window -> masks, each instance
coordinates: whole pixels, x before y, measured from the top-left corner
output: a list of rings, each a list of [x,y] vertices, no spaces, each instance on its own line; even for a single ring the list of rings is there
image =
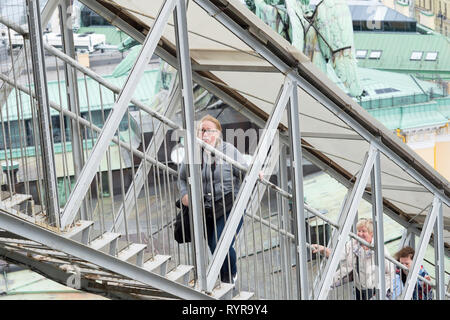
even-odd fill
[[[370,59],[380,59],[382,51],[380,50],[372,50],[369,56]]]
[[[426,55],[425,60],[428,61],[436,61],[437,59],[438,52],[427,52]]]
[[[367,54],[367,50],[356,50],[356,58],[359,59],[365,59]]]
[[[419,51],[413,51],[410,57],[410,61],[411,60],[417,61],[422,59],[422,56],[423,52]]]

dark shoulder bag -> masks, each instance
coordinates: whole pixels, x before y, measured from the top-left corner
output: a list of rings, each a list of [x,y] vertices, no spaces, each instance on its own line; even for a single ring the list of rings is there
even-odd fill
[[[174,236],[175,240],[179,243],[187,243],[191,242],[190,222],[189,215],[189,208],[183,205],[180,200],[176,200],[176,207],[180,209],[177,213],[174,228]]]

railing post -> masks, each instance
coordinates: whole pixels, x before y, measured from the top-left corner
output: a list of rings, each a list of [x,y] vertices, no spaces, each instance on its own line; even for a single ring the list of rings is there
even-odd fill
[[[307,256],[305,219],[304,206],[303,177],[301,142],[299,119],[298,97],[297,90],[297,83],[293,82],[292,89],[288,106],[288,119],[290,143],[291,173],[293,202],[292,211],[295,223],[296,247],[296,266],[298,289],[297,291],[299,299],[305,300],[309,300],[309,286],[307,274]]]
[[[45,201],[45,205],[49,224],[60,227],[60,212],[57,189],[57,179],[55,166],[53,142],[51,127],[51,118],[48,98],[45,59],[43,47],[39,0],[27,0],[28,21],[30,40],[30,46],[33,68],[34,86],[37,100],[40,138],[40,149],[43,159],[43,170],[44,176],[43,178],[46,192]]]
[[[443,236],[444,228],[443,216],[442,203],[437,214],[434,230],[434,239],[435,261],[435,266],[436,300],[445,300],[445,263],[444,242]]]
[[[192,71],[189,50],[187,27],[185,0],[178,0],[174,14],[175,30],[179,68],[180,81],[182,96],[182,107],[183,127],[186,131],[185,158],[188,185],[189,205],[192,214],[194,237],[194,245],[196,264],[196,270],[198,279],[199,289],[207,292],[206,269],[206,243],[204,235],[202,213],[202,204],[203,200],[201,194],[200,181],[201,173],[200,166],[201,162],[199,148],[196,142],[196,133],[194,111],[192,80]]]
[[[280,248],[282,257],[281,261],[282,267],[282,271],[285,276],[283,280],[283,288],[285,292],[285,296],[282,298],[290,300],[292,297],[292,281],[290,251],[290,239],[285,234],[280,242]],[[279,183],[281,188],[286,191],[288,190],[287,163],[287,145],[280,143],[280,150],[279,177],[280,181]],[[287,228],[291,225],[289,222],[290,217],[288,200],[283,197],[280,199],[281,205],[282,223],[282,227],[285,231],[290,232],[291,230]]]
[[[375,152],[375,159],[371,177],[372,201],[372,212],[374,232],[375,256],[375,262],[378,281],[377,300],[384,300],[386,295],[385,270],[384,240],[383,219],[383,204],[382,200],[381,177],[380,158],[380,154],[377,149]]]
[[[58,10],[59,12],[60,26],[60,30],[62,37],[62,47],[65,54],[75,60],[75,50],[73,36],[73,32],[71,28],[68,24],[70,20],[67,16],[67,11],[70,5],[70,0],[59,0]],[[76,114],[81,116],[79,101],[77,77],[75,68],[71,67],[64,61],[65,82],[67,99],[68,110]],[[74,177],[76,181],[80,174],[84,164],[84,160],[82,148],[82,137],[79,122],[73,118],[71,121],[71,140],[73,164],[74,168]],[[87,208],[85,200],[80,208],[81,219],[87,220]]]

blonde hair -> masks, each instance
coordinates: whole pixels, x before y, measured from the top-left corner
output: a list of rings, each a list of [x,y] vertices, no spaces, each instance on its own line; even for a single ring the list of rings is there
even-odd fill
[[[209,121],[214,123],[217,129],[221,132],[222,132],[222,128],[220,122],[214,117],[210,115],[205,115],[204,118],[203,116],[199,122],[199,125],[198,130],[200,130],[200,128],[203,122],[205,121]]]
[[[356,228],[357,230],[362,227],[366,227],[369,233],[373,234],[373,223],[372,219],[368,218],[363,218],[359,219],[356,225]]]

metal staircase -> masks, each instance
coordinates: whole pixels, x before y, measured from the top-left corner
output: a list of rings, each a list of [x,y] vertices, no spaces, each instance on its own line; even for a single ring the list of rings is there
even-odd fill
[[[20,160],[21,165],[15,181],[10,167],[4,172],[0,208],[0,258],[25,266],[65,285],[116,299],[336,299],[351,298],[353,288],[347,284],[343,293],[330,290],[335,272],[343,269],[340,258],[349,239],[369,248],[374,255],[374,269],[381,280],[385,265],[407,269],[383,251],[383,220],[388,217],[410,232],[420,237],[413,268],[403,298],[410,299],[418,278],[430,285],[439,299],[445,299],[446,274],[443,256],[448,255],[448,243],[444,241],[449,202],[448,182],[417,159],[390,134],[375,126],[357,105],[326,80],[321,78],[303,57],[247,11],[236,1],[192,1],[188,10],[183,0],[152,1],[142,5],[147,18],[155,12],[151,25],[136,17],[138,11],[129,0],[129,9],[112,0],[81,0],[89,7],[144,45],[127,77],[120,80],[102,77],[78,62],[70,39],[72,30],[61,28],[65,43],[62,51],[43,43],[38,16],[47,24],[51,12],[58,4],[65,13],[70,1],[49,0],[41,16],[34,0],[27,0],[25,7],[30,17],[27,27],[19,26],[6,17],[0,17],[0,24],[22,36],[21,54],[10,54],[12,73],[0,74],[0,85],[16,96],[17,117],[0,112],[3,160]],[[203,148],[240,172],[241,187],[215,251],[211,253],[204,236],[202,189],[194,164],[189,164],[189,190],[192,200],[192,243],[179,244],[174,240],[173,229],[178,195],[179,163],[170,158],[169,149],[181,146],[182,140],[185,159],[194,159],[194,148]],[[222,102],[261,129],[249,168],[197,139],[194,121]],[[337,218],[329,218],[305,202],[303,191],[303,156],[349,189]],[[170,86],[154,94],[150,103],[133,96],[154,53],[176,68]],[[356,235],[353,225],[363,198],[371,203],[375,240],[369,244]],[[232,241],[238,254],[238,281],[234,284],[220,282],[219,273]],[[193,18],[208,22],[214,30],[222,30],[225,43],[202,46]],[[430,281],[416,275],[429,244],[435,248],[435,280]],[[48,91],[30,81],[39,75],[44,83],[47,63],[53,63],[59,91],[52,100]],[[381,178],[398,183],[390,188],[424,193],[422,197],[406,198],[401,205],[385,195]],[[255,85],[258,95],[252,94],[248,79],[254,73],[265,75],[270,86]],[[326,245],[333,251],[328,260],[311,252],[314,242]],[[6,131],[15,125],[21,134],[16,144],[6,141]],[[218,59],[230,59],[218,67],[207,60],[216,53]],[[422,211],[418,212],[404,205],[408,200]],[[387,288],[392,284],[379,280],[378,289]],[[303,126],[322,131],[305,134]],[[206,29],[201,41],[212,41]],[[16,74],[14,68],[18,63],[25,73]],[[8,109],[8,102],[0,101],[0,107]],[[236,232],[241,218],[243,222],[241,232]],[[309,124],[312,118],[324,126]],[[25,140],[21,130],[33,139]],[[37,119],[48,119],[48,125]],[[302,117],[310,113],[308,122]]]
[[[252,293],[242,291],[237,295],[233,295],[233,284],[219,283],[210,294],[206,295],[197,289],[195,281],[191,281],[194,266],[186,265],[174,265],[171,261],[171,256],[157,254],[153,256],[148,254],[146,244],[133,243],[126,245],[120,241],[121,234],[106,232],[91,241],[89,235],[93,226],[93,221],[79,221],[63,232],[59,232],[48,226],[42,221],[38,223],[34,218],[17,211],[13,213],[6,209],[1,209],[3,217],[7,216],[12,224],[18,226],[18,229],[8,227],[9,235],[0,237],[2,250],[8,250],[15,261],[27,265],[32,264],[26,260],[47,264],[68,274],[66,282],[61,283],[80,289],[92,290],[81,285],[85,282],[93,282],[111,287],[110,291],[118,290],[132,292],[137,288],[136,292],[149,292],[140,296],[153,299],[177,298],[220,299],[248,299],[252,298]],[[114,264],[119,262],[126,263],[142,276],[157,277],[168,287],[175,287],[174,293],[179,293],[180,284],[186,292],[193,292],[185,295],[169,294],[158,289],[136,280],[126,272],[117,272],[112,268],[107,268],[108,264]],[[90,249],[96,251],[96,255],[101,262],[95,263],[90,259],[84,258],[84,252]],[[68,242],[73,250],[60,250],[65,246],[51,245],[56,242]],[[34,237],[25,231],[29,227],[37,232],[48,234]],[[73,275],[77,277],[76,282],[69,277]],[[107,264],[101,257],[106,258]],[[48,241],[41,241],[44,237]]]

